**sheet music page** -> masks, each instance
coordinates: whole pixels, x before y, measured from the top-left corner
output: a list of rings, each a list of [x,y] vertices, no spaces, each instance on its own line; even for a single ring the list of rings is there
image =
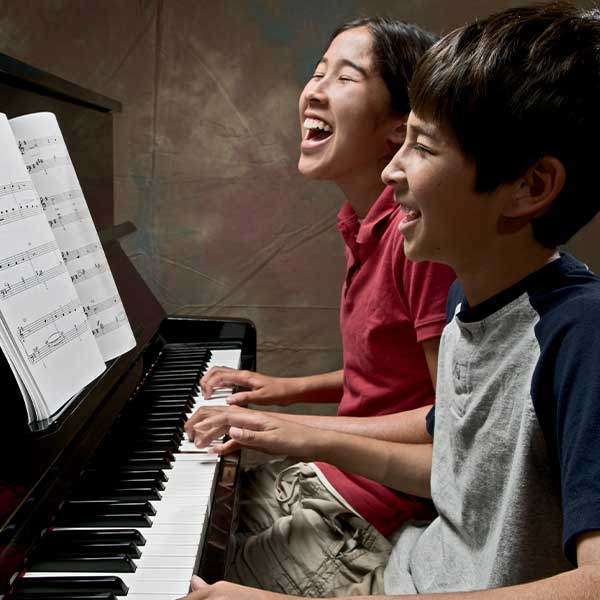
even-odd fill
[[[34,186],[26,168],[6,116],[0,113],[0,145],[3,149],[0,165],[0,311],[4,328],[1,340],[12,368],[19,372],[35,406],[38,418],[44,418],[55,413],[75,394],[105,370],[105,365],[70,277]]]
[[[120,355],[134,347],[136,342],[110,269],[56,118],[53,113],[35,113],[11,119],[10,124],[56,240],[87,317],[91,329],[105,361]]]

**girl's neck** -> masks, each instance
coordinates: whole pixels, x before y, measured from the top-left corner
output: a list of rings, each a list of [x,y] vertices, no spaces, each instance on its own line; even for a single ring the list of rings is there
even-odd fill
[[[348,183],[340,182],[336,182],[338,186],[344,194],[348,202],[353,208],[359,219],[363,219],[367,214],[385,187],[381,180],[368,181],[362,180],[363,181]]]

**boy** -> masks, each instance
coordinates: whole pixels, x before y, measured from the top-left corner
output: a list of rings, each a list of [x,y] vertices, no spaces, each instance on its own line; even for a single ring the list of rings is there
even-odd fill
[[[407,214],[401,226],[408,258],[435,260],[451,265],[459,277],[448,302],[449,322],[441,339],[435,412],[426,419],[433,444],[399,444],[341,434],[312,436],[302,443],[302,429],[266,415],[261,419],[240,409],[230,416],[232,443],[290,454],[302,452],[372,477],[404,492],[431,496],[440,515],[428,526],[405,525],[383,574],[371,572],[362,583],[337,594],[382,593],[441,600],[523,598],[529,600],[586,600],[600,597],[600,373],[600,279],[578,261],[555,250],[598,212],[594,170],[600,126],[600,10],[583,11],[563,3],[508,10],[449,34],[421,60],[411,86],[411,112],[404,145],[382,175]],[[195,580],[190,598],[273,598],[278,595],[222,583],[206,587]]]

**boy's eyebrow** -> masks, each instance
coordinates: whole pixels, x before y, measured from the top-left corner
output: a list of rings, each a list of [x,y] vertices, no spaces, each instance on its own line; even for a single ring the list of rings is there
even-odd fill
[[[365,77],[368,77],[368,71],[363,67],[348,59],[340,59],[340,63],[344,66],[348,66],[356,70],[360,73]],[[326,57],[322,57],[318,62],[316,66],[320,64],[328,65],[328,60]]]
[[[409,128],[414,133],[418,135],[420,134],[430,138],[434,141],[439,142],[440,140],[436,134],[434,128],[426,125],[421,125],[409,124]]]

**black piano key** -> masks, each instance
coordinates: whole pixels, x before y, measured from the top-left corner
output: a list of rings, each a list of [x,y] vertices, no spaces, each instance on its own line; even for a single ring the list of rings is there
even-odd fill
[[[82,542],[74,543],[68,546],[61,543],[55,543],[49,542],[40,545],[35,555],[36,559],[58,558],[62,559],[69,558],[78,558],[102,556],[106,557],[124,555],[133,558],[141,558],[141,552],[137,545],[131,542],[98,543]]]
[[[162,480],[156,477],[149,477],[141,479],[122,477],[117,479],[114,476],[105,478],[85,481],[81,483],[75,491],[74,497],[80,494],[86,494],[89,492],[97,493],[102,491],[123,490],[137,488],[151,488],[160,491],[164,490],[164,484]]]
[[[120,489],[145,487],[149,487],[161,491],[165,489],[164,483],[160,478],[132,479],[122,478],[118,480],[118,485],[116,486]]]
[[[128,573],[135,572],[136,566],[132,559],[128,556],[124,555],[107,556],[101,556],[87,557],[51,558],[35,560],[28,566],[28,571],[35,572],[76,572],[87,573],[91,572],[106,573]]]
[[[159,392],[166,393],[168,392],[172,394],[177,393],[187,395],[193,392],[193,387],[188,385],[181,385],[177,383],[173,382],[167,383],[154,383],[144,388],[147,394],[150,394],[154,392]]]
[[[104,514],[142,514],[153,515],[157,512],[149,502],[116,502],[108,500],[99,500],[93,499],[91,500],[70,500],[64,503],[61,509],[61,514],[79,514],[83,515]]]
[[[130,480],[135,479],[159,478],[158,479],[164,482],[168,481],[168,477],[162,469],[153,469],[137,468],[130,467],[132,468],[118,468],[113,474],[115,482],[122,479]]]
[[[63,515],[59,513],[56,524],[63,527],[67,526],[74,527],[89,527],[93,528],[104,527],[123,527],[146,528],[152,526],[152,522],[148,515],[134,513],[132,514],[97,514],[89,516],[77,515]]]
[[[139,487],[141,488],[122,488],[124,489],[115,488],[111,490],[102,490],[92,494],[91,492],[85,495],[76,496],[78,499],[91,498],[102,500],[125,501],[158,501],[162,499],[162,496],[160,492],[154,488],[147,487],[149,488]]]
[[[158,373],[153,375],[146,380],[150,384],[155,382],[176,380],[182,383],[193,382],[197,379],[199,369],[190,370],[188,367],[183,369],[172,370],[162,373]]]
[[[161,411],[157,411],[151,410],[145,411],[141,418],[141,422],[156,422],[154,421],[163,422],[164,424],[171,423],[169,424],[177,423],[183,418],[184,420],[184,410],[178,410]]]
[[[93,593],[97,592],[112,593],[118,596],[123,596],[127,594],[128,588],[120,578],[115,576],[102,576],[94,577],[90,576],[72,577],[56,577],[19,578],[15,581],[13,588],[15,593],[64,593],[66,598],[69,592],[86,593],[86,592]]]
[[[180,413],[176,413],[178,414],[172,416],[158,415],[150,416],[152,415],[144,416],[141,421],[141,426],[151,426],[155,424],[166,427],[166,426],[170,426],[176,428],[183,427],[187,419]]]
[[[87,543],[131,543],[137,546],[144,546],[146,541],[143,535],[134,529],[110,530],[80,530],[50,529],[44,535],[42,539],[43,543],[63,544],[67,546],[72,544]]]
[[[151,402],[169,403],[170,402],[193,402],[193,395],[188,391],[182,393],[156,392],[151,392],[145,391],[137,398],[140,404]]]
[[[128,439],[128,444],[133,447],[140,447],[144,444],[151,446],[155,444],[161,445],[180,444],[180,431],[172,431],[168,433],[147,431],[143,431],[137,431],[133,432]]]
[[[171,435],[175,439],[179,438],[181,440],[182,432],[175,430],[171,427],[166,427],[158,425],[143,425],[136,431],[142,434],[150,433],[159,434],[164,434]]]
[[[122,445],[128,448],[145,450],[146,449],[169,450],[172,452],[176,452],[180,442],[177,438],[170,436],[146,434],[132,437]]]
[[[193,407],[188,405],[190,404],[186,402],[170,403],[164,404],[152,402],[154,403],[149,403],[145,408],[146,410],[146,414],[155,416],[162,415],[180,414],[189,410]]]
[[[169,461],[168,458],[138,458],[134,457],[125,459],[125,461],[119,465],[119,468],[124,471],[131,469],[145,469],[149,470],[154,469],[172,469],[172,461]]]

